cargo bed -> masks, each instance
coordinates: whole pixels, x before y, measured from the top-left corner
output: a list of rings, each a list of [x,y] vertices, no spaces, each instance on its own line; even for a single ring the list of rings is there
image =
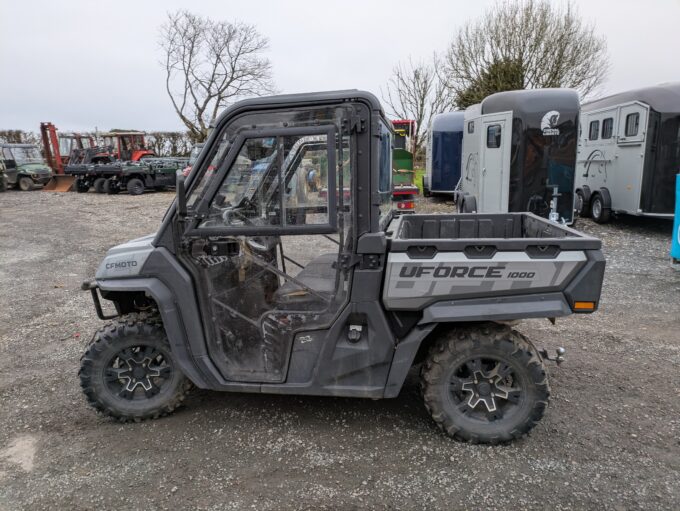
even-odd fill
[[[383,297],[386,308],[396,310],[424,310],[424,319],[432,316],[433,308],[447,308],[447,314],[456,316],[451,309],[468,305],[478,307],[475,319],[512,319],[518,317],[556,317],[578,312],[591,312],[597,308],[605,265],[600,241],[568,227],[556,224],[530,213],[490,214],[413,215],[399,217],[392,222],[387,233],[389,247]],[[587,303],[588,310],[579,310],[577,303]],[[459,315],[469,318],[469,309]]]

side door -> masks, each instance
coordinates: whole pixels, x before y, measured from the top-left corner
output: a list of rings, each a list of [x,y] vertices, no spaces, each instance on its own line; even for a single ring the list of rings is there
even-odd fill
[[[477,198],[479,193],[480,165],[480,147],[481,143],[480,132],[482,129],[481,124],[481,116],[468,117],[466,116],[464,122],[464,130],[462,148],[461,169],[460,190]]]
[[[614,209],[627,211],[636,214],[640,207],[640,201],[642,181],[642,174],[644,166],[645,144],[649,112],[647,106],[641,103],[636,102],[619,106],[617,133],[617,157],[614,171],[616,175],[613,179],[609,179],[613,204]]]
[[[246,115],[224,128],[202,168],[197,169],[196,180],[189,192],[190,215],[193,219],[183,238],[181,257],[193,274],[201,307],[210,358],[226,380],[234,382],[279,383],[286,381],[293,342],[304,332],[304,338],[315,339],[331,326],[348,300],[352,271],[341,264],[353,250],[351,196],[338,190],[351,190],[351,137],[342,135],[342,122],[349,106],[325,107],[278,112],[267,116]],[[310,341],[306,370],[312,367],[321,345]]]
[[[479,198],[478,211],[487,213],[498,212],[507,212],[509,197],[509,171],[512,116],[511,111],[498,114],[490,114],[482,117],[481,143],[482,151]]]

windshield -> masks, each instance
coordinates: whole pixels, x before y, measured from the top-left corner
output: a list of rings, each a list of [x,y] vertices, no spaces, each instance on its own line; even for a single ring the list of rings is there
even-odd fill
[[[42,163],[43,159],[40,153],[36,147],[11,147],[11,153],[14,160],[19,163]]]

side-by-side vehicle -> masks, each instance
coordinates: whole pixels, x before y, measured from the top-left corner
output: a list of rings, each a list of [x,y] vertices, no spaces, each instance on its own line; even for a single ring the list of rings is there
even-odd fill
[[[124,422],[167,415],[181,404],[191,384],[207,390],[394,399],[399,393],[412,366],[420,366],[424,401],[435,422],[451,437],[473,442],[497,443],[520,437],[532,429],[544,414],[550,395],[545,359],[550,356],[510,325],[522,318],[554,318],[597,310],[605,264],[598,240],[529,213],[414,215],[395,216],[392,206],[392,129],[377,99],[369,93],[354,90],[257,98],[236,103],[219,117],[187,180],[178,175],[177,196],[156,233],[112,248],[84,289],[91,291],[99,317],[111,321],[95,333],[82,358],[79,380],[91,406]],[[318,173],[318,187],[308,188],[306,177],[312,164]],[[101,298],[113,304],[103,307]]]

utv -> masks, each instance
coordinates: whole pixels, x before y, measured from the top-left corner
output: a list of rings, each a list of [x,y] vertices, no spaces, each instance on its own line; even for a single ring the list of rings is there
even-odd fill
[[[45,162],[36,145],[25,144],[4,143],[0,145],[0,157],[3,161],[8,184],[18,188],[23,191],[33,190],[37,186],[42,186],[49,182],[52,176],[52,172]]]
[[[79,381],[91,406],[124,422],[159,417],[179,407],[191,385],[220,391],[384,398],[397,397],[411,367],[419,365],[424,402],[436,423],[450,436],[464,441],[498,443],[527,434],[543,415],[550,395],[543,353],[509,324],[521,318],[552,318],[597,310],[605,263],[597,240],[528,213],[395,216],[391,208],[392,130],[377,99],[367,92],[349,91],[279,96],[240,101],[220,116],[188,179],[177,177],[177,196],[156,233],[110,249],[93,279],[82,284],[91,292],[99,318],[112,321],[95,333],[82,359]],[[299,191],[312,164],[326,193],[311,190]],[[99,295],[115,305],[116,314],[105,315]]]

